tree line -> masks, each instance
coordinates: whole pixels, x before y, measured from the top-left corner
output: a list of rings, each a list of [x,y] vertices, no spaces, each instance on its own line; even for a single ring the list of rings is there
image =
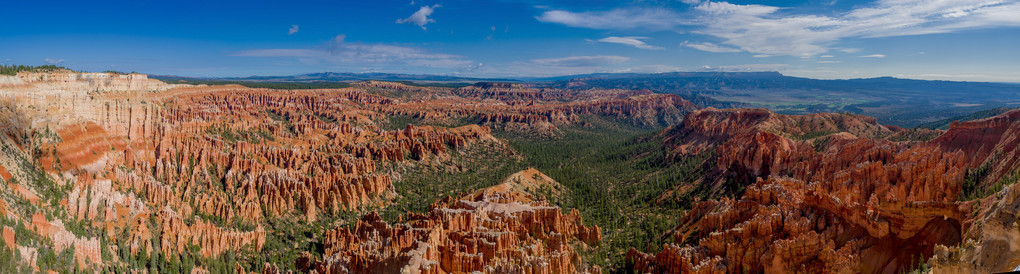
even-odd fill
[[[32,66],[30,65],[6,65],[0,64],[0,75],[15,75],[19,72],[24,71],[46,71],[67,70],[67,68],[61,66],[51,65]]]

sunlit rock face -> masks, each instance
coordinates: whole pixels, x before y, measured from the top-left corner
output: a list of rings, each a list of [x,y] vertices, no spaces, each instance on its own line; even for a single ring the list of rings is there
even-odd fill
[[[984,273],[1016,271],[1015,269],[1020,266],[1020,230],[1018,230],[1018,212],[1020,212],[1020,187],[1013,185],[1006,188],[996,194],[974,203],[975,220],[965,233],[966,241],[957,246],[949,245],[942,245],[936,246],[934,256],[931,260],[932,270],[936,273]]]
[[[664,132],[668,137],[667,145],[679,156],[712,150],[716,154],[716,167],[700,183],[714,185],[719,192],[724,192],[722,177],[757,178],[737,200],[726,199],[701,202],[685,216],[674,232],[675,245],[668,245],[658,254],[644,254],[633,249],[627,256],[635,270],[653,272],[691,271],[696,272],[736,271],[893,272],[913,269],[937,252],[942,257],[974,250],[950,251],[938,246],[957,246],[995,226],[974,225],[980,219],[976,202],[958,202],[968,171],[987,164],[989,173],[977,183],[982,186],[992,185],[1016,168],[1017,135],[1020,131],[1020,112],[1014,111],[983,120],[956,124],[930,141],[889,141],[906,130],[877,125],[872,118],[840,114],[794,116],[774,114],[764,110],[727,110],[705,109],[690,113],[683,123]]]

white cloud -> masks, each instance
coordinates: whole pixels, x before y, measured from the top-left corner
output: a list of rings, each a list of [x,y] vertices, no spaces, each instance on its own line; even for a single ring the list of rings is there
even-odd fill
[[[658,8],[620,8],[607,11],[597,11],[575,12],[560,10],[548,10],[535,18],[542,22],[563,24],[567,26],[597,29],[648,29],[659,30],[670,29],[683,23],[679,14],[669,10]]]
[[[437,4],[432,6],[423,6],[417,11],[407,18],[395,20],[399,24],[405,23],[409,23],[417,25],[423,29],[426,29],[425,25],[429,23],[434,23],[435,20],[428,17],[433,13],[435,9],[442,6]]]
[[[700,12],[701,25],[705,26],[698,33],[724,38],[725,43],[755,53],[794,55],[817,55],[828,51],[831,45],[847,38],[860,38],[883,37],[951,32],[969,29],[1003,26],[1020,26],[1020,3],[1007,4],[1003,1],[984,0],[933,1],[927,0],[879,0],[874,4],[834,16],[793,14],[782,13],[780,8],[760,5],[738,5],[721,2],[705,2],[695,5],[694,9]],[[853,49],[842,49],[849,52]]]
[[[593,67],[618,64],[629,60],[630,58],[621,56],[603,55],[599,55],[595,56],[574,56],[561,58],[539,59],[532,59],[530,63],[537,65],[563,67]]]
[[[707,35],[722,39],[722,44],[755,54],[801,56],[816,56],[834,50],[855,54],[859,49],[837,47],[839,43],[849,39],[902,36],[957,32],[971,29],[1020,26],[1020,0],[881,0],[855,8],[846,12],[833,14],[809,14],[786,8],[763,5],[743,5],[703,0],[680,0],[692,7],[682,14],[670,10],[646,8],[619,8],[606,11],[573,12],[561,10],[549,10],[536,17],[539,21],[595,29],[634,29],[639,28],[682,31],[681,26],[693,28],[692,33]]]
[[[842,63],[842,61],[837,61],[826,60],[822,61],[818,61],[817,63],[822,64],[827,64]]]
[[[868,58],[884,58],[887,56],[883,54],[872,54],[870,55],[859,56],[859,57]]]
[[[853,21],[855,30],[863,37],[883,37],[951,32],[968,29],[1003,26],[1020,26],[1020,16],[1016,16],[1020,11],[1020,3],[1013,1],[982,0],[930,1],[918,0],[883,0],[873,7],[855,9],[843,17]]]
[[[642,49],[647,49],[654,50],[663,49],[662,47],[654,46],[646,44],[643,40],[649,39],[646,37],[616,37],[612,36],[597,40],[598,42],[611,43],[621,44],[631,46]]]
[[[297,25],[293,25],[289,28],[288,33],[288,35],[292,35],[298,32],[299,30],[299,26]]]
[[[741,50],[737,49],[720,46],[715,44],[706,42],[702,43],[690,43],[686,41],[680,45],[683,47],[687,47],[692,48],[703,51],[709,52],[722,53],[741,52]]]
[[[733,45],[745,51],[758,54],[803,56],[819,54],[828,51],[819,43],[837,38],[827,33],[815,34],[816,30],[828,28],[838,23],[836,19],[820,16],[806,15],[787,17],[777,17],[771,16],[780,9],[776,7],[757,5],[737,5],[724,2],[704,2],[694,7],[703,28],[694,32],[722,38],[725,44]]]
[[[780,9],[776,7],[755,4],[749,5],[739,5],[726,2],[715,2],[707,1],[696,5],[695,8],[708,14],[719,15],[757,16],[761,16],[770,14],[775,12]]]
[[[818,57],[822,58],[832,58],[835,56],[831,55],[822,55]]]
[[[751,57],[758,58],[764,58],[773,57],[773,55],[761,54],[756,54],[758,55],[754,55]]]
[[[54,65],[59,65],[63,63],[64,61],[64,59],[59,59],[45,58],[44,61],[49,64]]]
[[[477,64],[458,55],[434,53],[415,48],[383,44],[370,44],[355,42],[345,42],[345,35],[339,35],[328,42],[315,48],[297,49],[262,49],[246,50],[231,54],[235,56],[258,57],[297,57],[301,61],[307,63],[320,63],[367,66],[386,65],[404,65],[426,67],[455,68],[463,68]]]

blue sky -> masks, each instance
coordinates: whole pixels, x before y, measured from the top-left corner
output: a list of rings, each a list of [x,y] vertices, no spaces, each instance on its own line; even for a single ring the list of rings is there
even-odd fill
[[[4,27],[0,28],[0,63],[37,65],[51,63],[88,71],[112,70],[190,76],[288,75],[323,71],[420,73],[484,77],[544,76],[604,72],[732,71],[778,71],[788,75],[825,79],[892,76],[901,78],[1020,82],[1020,0],[887,0],[715,1],[693,0],[663,1],[420,0],[380,1],[133,1],[14,1],[3,4]]]

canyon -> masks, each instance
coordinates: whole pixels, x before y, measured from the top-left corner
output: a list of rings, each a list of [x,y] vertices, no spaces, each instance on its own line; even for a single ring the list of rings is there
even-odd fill
[[[1020,110],[983,120],[953,124],[948,130],[926,140],[889,141],[904,136],[925,136],[924,132],[877,125],[873,118],[842,114],[824,114],[797,116],[775,114],[765,110],[729,110],[703,109],[690,114],[683,123],[667,130],[668,145],[676,155],[714,151],[718,163],[709,169],[709,175],[700,183],[719,193],[727,191],[722,178],[729,176],[758,178],[741,193],[731,199],[715,199],[697,203],[671,233],[676,244],[668,244],[659,254],[646,254],[632,249],[627,257],[641,272],[791,272],[795,271],[887,273],[909,271],[939,251],[935,270],[1007,271],[1016,266],[1004,262],[1017,259],[1006,252],[996,265],[985,261],[953,262],[950,248],[966,242],[969,248],[957,249],[954,254],[981,252],[982,244],[974,244],[973,240],[987,239],[988,245],[1001,241],[996,239],[1014,234],[1002,226],[1015,225],[1015,220],[998,208],[1009,208],[1016,193],[1010,188],[984,200],[960,201],[966,179],[972,178],[980,188],[988,188],[1008,177],[1017,169],[1017,132],[1020,128]],[[974,177],[974,171],[984,166],[981,177]],[[803,137],[809,132],[823,132],[812,138]],[[1000,247],[1015,253],[1016,248]],[[979,208],[992,203],[994,208]]]
[[[844,113],[785,115],[762,109],[703,109],[676,95],[619,89],[557,89],[526,83],[485,83],[451,87],[364,80],[336,89],[274,89],[229,85],[168,84],[139,74],[56,71],[0,76],[0,117],[4,122],[0,160],[0,209],[4,252],[12,252],[31,271],[57,270],[64,254],[68,269],[155,272],[229,272],[408,273],[594,273],[624,271],[660,273],[719,272],[836,272],[895,273],[920,269],[941,273],[1010,271],[1020,263],[1016,216],[1020,192],[1012,184],[1019,178],[1020,110],[985,119],[953,123],[946,131],[880,125],[876,118]],[[551,155],[528,154],[521,144],[542,143],[553,147],[593,135],[637,148],[634,153],[601,157],[619,166],[646,160],[649,173],[592,179],[557,162],[554,171],[530,166]],[[622,207],[615,213],[581,206],[622,198],[654,211],[675,204],[661,221]],[[670,180],[643,201],[653,175],[670,171],[689,159],[705,159],[690,170],[691,180]],[[645,245],[615,250],[632,229],[651,235]],[[644,220],[640,221],[594,218],[609,214]],[[598,186],[609,196],[580,186],[575,181]],[[419,211],[393,212],[410,204],[422,205]],[[628,132],[624,135],[594,135],[608,129]],[[460,176],[483,174],[492,181]],[[625,151],[622,147],[607,146],[606,151]]]
[[[526,88],[507,90],[439,89],[384,82],[366,82],[352,88],[327,90],[275,90],[229,86],[170,85],[136,74],[62,72],[20,73],[16,77],[4,76],[2,93],[11,117],[27,119],[6,132],[2,165],[12,192],[31,203],[31,221],[37,233],[55,242],[57,254],[73,243],[80,267],[124,266],[118,261],[105,262],[99,254],[157,254],[172,261],[191,257],[216,258],[229,253],[262,252],[273,232],[266,229],[266,220],[293,219],[309,225],[321,218],[385,206],[395,198],[393,166],[421,165],[437,169],[452,162],[451,155],[473,147],[507,150],[505,142],[491,136],[491,127],[538,135],[559,135],[559,126],[581,122],[580,116],[599,114],[648,123],[676,121],[695,106],[675,96],[617,90],[564,93],[542,98],[544,91]],[[599,229],[581,226],[578,213],[562,215],[559,209],[539,202],[513,200],[528,209],[504,218],[517,219],[525,215],[534,220],[510,225],[508,232],[523,234],[524,239],[512,239],[512,246],[501,247],[499,260],[508,261],[516,255],[502,254],[522,244],[546,243],[550,246],[515,254],[541,257],[528,262],[520,262],[514,267],[572,272],[577,255],[563,243],[579,234],[582,242],[597,243]],[[437,124],[462,123],[457,126],[399,125],[389,120],[401,115]],[[88,232],[75,234],[56,228],[62,220],[71,220]],[[444,261],[443,268],[456,271],[458,262],[474,262],[474,253],[463,253],[454,264]],[[563,220],[538,235],[528,236],[527,230],[546,227],[545,220]],[[482,211],[461,216],[432,217],[437,225],[442,218],[489,218]],[[449,202],[451,213],[472,208],[471,204]],[[5,215],[16,222],[29,222],[25,216],[10,212]],[[377,95],[381,91],[411,94],[396,98]],[[327,240],[339,237],[338,230],[323,233]],[[358,222],[377,223],[367,215]],[[327,256],[329,263],[343,258]],[[511,267],[508,263],[489,267]],[[100,248],[98,241],[111,243]],[[465,223],[464,233],[473,228]],[[490,203],[488,198],[473,202]]]

